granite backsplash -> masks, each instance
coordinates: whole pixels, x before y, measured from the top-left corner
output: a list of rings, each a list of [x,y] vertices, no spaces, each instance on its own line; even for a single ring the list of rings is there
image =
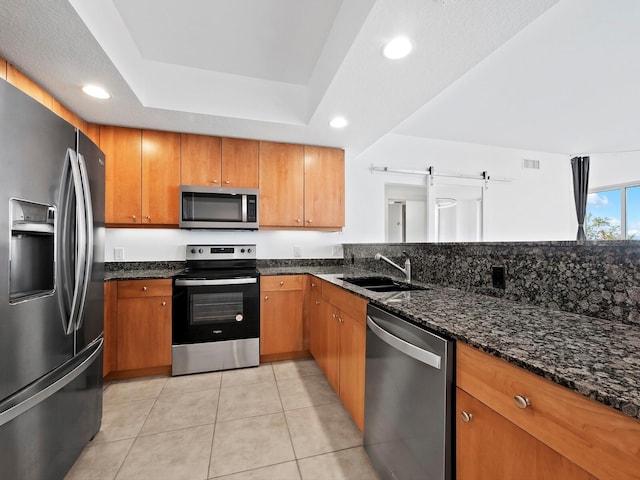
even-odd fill
[[[517,243],[388,244],[344,244],[345,265],[401,277],[402,273],[384,262],[374,260],[375,253],[381,253],[401,265],[405,264],[402,252],[406,251],[411,260],[413,279],[420,281],[563,311],[640,325],[640,242],[589,242],[582,246],[573,242]],[[492,284],[492,267],[505,267],[505,289],[494,288]]]

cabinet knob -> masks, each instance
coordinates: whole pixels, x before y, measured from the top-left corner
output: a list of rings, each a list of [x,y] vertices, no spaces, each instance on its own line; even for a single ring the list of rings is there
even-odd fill
[[[280,281],[280,286],[283,286],[285,282],[284,281]]]
[[[162,301],[161,304],[162,306],[166,306],[166,301]]]
[[[230,184],[230,182],[231,181],[227,180],[226,179],[225,184]]]
[[[219,182],[217,181],[219,180],[216,179],[212,180],[212,182],[213,183],[217,184]]]
[[[333,315],[332,313],[332,318],[336,319],[337,317],[338,316],[334,313]]]
[[[148,290],[147,286],[143,286],[142,289],[143,291],[147,291]]]
[[[307,220],[308,223],[312,223],[312,220],[310,219]]]
[[[299,218],[297,218],[296,221],[297,223],[301,223],[301,219]]]
[[[313,283],[311,283],[311,287],[315,287],[313,288],[317,287],[317,284]]]
[[[460,416],[463,422],[465,423],[469,423],[473,418],[473,414],[469,412],[463,411],[461,411]]]
[[[269,296],[264,296],[264,299],[265,301],[269,299]]]
[[[146,215],[146,217],[145,218],[150,221],[151,218],[150,215]]]
[[[317,305],[319,305],[321,302],[318,300],[316,300],[315,303]]]
[[[136,215],[132,215],[132,220],[136,220]]]
[[[522,409],[526,409],[527,407],[531,405],[530,399],[529,398],[524,396],[517,395],[515,396],[514,397],[514,402],[517,407]]]

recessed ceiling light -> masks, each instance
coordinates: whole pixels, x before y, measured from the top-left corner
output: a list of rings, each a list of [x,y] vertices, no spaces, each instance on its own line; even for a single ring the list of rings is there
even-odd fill
[[[101,87],[94,85],[86,85],[82,87],[83,92],[90,96],[100,99],[108,99],[112,97],[106,90]]]
[[[347,120],[343,117],[335,117],[328,123],[331,127],[339,129],[339,128],[343,128],[348,124]]]
[[[412,43],[405,37],[396,37],[385,45],[382,52],[385,57],[389,59],[398,59],[402,58],[406,56],[411,52],[412,48]]]

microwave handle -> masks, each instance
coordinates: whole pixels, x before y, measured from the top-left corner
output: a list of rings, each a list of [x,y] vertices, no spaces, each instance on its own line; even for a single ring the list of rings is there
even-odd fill
[[[242,195],[242,220],[243,222],[247,222],[248,210],[248,204],[247,200],[248,196],[246,195]]]

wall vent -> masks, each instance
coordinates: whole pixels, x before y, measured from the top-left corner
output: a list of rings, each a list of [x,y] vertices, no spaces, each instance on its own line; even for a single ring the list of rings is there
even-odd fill
[[[534,169],[539,170],[540,168],[540,162],[539,160],[529,159],[523,159],[523,160],[522,164],[524,169]]]

